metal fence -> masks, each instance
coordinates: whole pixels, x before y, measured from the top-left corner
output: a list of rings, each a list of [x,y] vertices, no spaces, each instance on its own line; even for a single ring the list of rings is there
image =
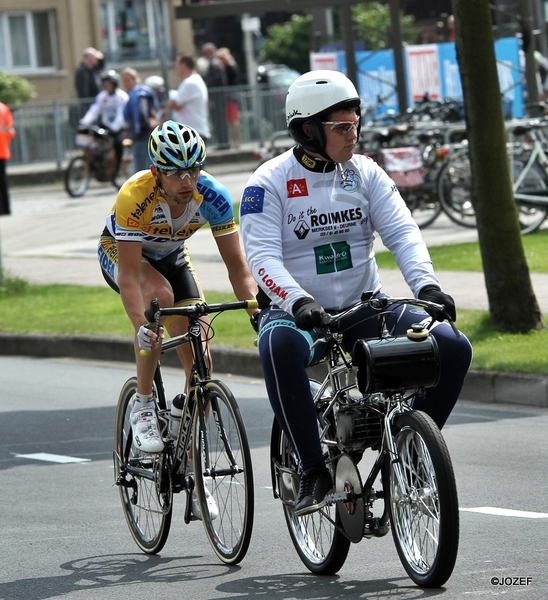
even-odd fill
[[[74,150],[74,138],[79,120],[93,99],[88,101],[62,100],[50,102],[36,102],[30,103],[14,111],[14,124],[17,134],[11,145],[12,157],[11,164],[27,164],[33,162],[54,162],[62,168]],[[211,144],[219,144],[225,141],[215,129],[215,120],[224,119],[224,106],[227,99],[237,99],[239,110],[240,142],[245,143],[254,142],[260,148],[275,131],[286,129],[284,109],[286,89],[275,90],[261,87],[233,86],[210,90],[210,101],[217,107],[214,114],[210,114],[213,134]]]

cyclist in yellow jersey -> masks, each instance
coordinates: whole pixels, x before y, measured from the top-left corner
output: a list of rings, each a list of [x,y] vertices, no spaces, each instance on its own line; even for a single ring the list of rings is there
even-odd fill
[[[258,290],[242,254],[230,196],[225,186],[201,168],[206,157],[205,143],[192,127],[168,120],[151,133],[149,143],[150,170],[137,172],[120,189],[100,240],[98,252],[102,272],[108,284],[120,294],[125,309],[135,329],[135,349],[138,385],[132,413],[133,442],[144,452],[159,452],[163,450],[163,442],[158,428],[153,399],[153,378],[161,347],[162,330],[158,336],[145,323],[144,313],[152,298],[157,298],[161,307],[179,306],[205,300],[184,242],[204,224],[209,223],[236,297],[241,300],[253,298]],[[187,331],[187,319],[182,318],[169,318],[163,323],[172,337]],[[187,344],[178,349],[183,366],[188,373],[193,361]],[[141,355],[140,350],[146,350],[146,355]]]

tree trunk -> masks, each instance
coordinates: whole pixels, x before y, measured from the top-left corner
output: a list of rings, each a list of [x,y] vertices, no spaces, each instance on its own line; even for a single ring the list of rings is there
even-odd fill
[[[468,134],[472,180],[472,201],[476,214],[480,249],[492,323],[502,331],[522,333],[543,327],[541,312],[533,290],[522,242],[507,153],[503,109],[495,57],[494,40],[489,0],[453,0],[456,31],[456,49],[463,90],[466,124]]]

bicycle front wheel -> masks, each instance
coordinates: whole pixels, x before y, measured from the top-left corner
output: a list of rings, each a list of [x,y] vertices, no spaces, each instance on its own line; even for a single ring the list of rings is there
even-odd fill
[[[419,586],[431,588],[442,586],[451,575],[456,561],[459,539],[459,513],[457,491],[452,465],[447,447],[439,429],[427,414],[417,411],[409,411],[395,418],[393,433],[399,460],[387,460],[386,466],[388,477],[389,503],[393,537],[401,561],[410,578]]]
[[[193,442],[195,489],[206,534],[217,556],[226,564],[238,564],[247,553],[251,537],[254,514],[254,494],[251,455],[244,425],[237,403],[229,389],[222,382],[213,380],[204,384],[203,411],[197,410],[194,421]],[[206,491],[211,495],[209,509]]]
[[[81,155],[73,158],[70,162],[65,173],[65,188],[68,194],[72,197],[82,197],[87,190],[90,182],[91,175],[88,161],[87,161],[85,156]]]
[[[301,560],[308,570],[315,574],[330,575],[337,573],[343,566],[350,548],[350,541],[342,532],[340,517],[335,504],[327,505],[318,511],[299,517],[294,514],[293,504],[299,492],[298,459],[289,440],[284,434],[276,420],[274,420],[271,443],[271,454],[277,480],[276,488],[284,503],[284,513],[289,533],[294,546]],[[327,459],[336,452],[333,448],[325,446],[324,451]],[[326,463],[331,470],[334,482],[335,476],[332,463],[328,459]]]
[[[132,432],[130,423],[131,401],[137,388],[137,378],[131,378],[126,382],[121,391],[116,412],[115,425],[115,442],[114,459],[115,481],[118,486],[123,510],[131,534],[140,549],[149,554],[155,554],[163,548],[168,538],[172,516],[172,494],[171,483],[166,462],[167,454],[151,454],[143,453],[133,446]]]
[[[523,235],[534,232],[539,229],[546,218],[548,213],[548,208],[530,203],[521,199],[516,201],[521,232]],[[545,172],[538,164],[533,163],[519,186],[515,191],[516,194],[525,195],[538,195],[544,197],[548,197],[548,186]],[[525,162],[518,159],[512,163],[513,167],[514,178],[515,182],[525,166]]]

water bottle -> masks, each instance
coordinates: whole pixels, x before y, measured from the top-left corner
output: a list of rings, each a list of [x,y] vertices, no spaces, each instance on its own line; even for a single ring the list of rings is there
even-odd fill
[[[181,420],[182,411],[184,406],[185,398],[185,394],[178,394],[173,400],[171,405],[168,431],[170,438],[176,439],[178,436]]]

